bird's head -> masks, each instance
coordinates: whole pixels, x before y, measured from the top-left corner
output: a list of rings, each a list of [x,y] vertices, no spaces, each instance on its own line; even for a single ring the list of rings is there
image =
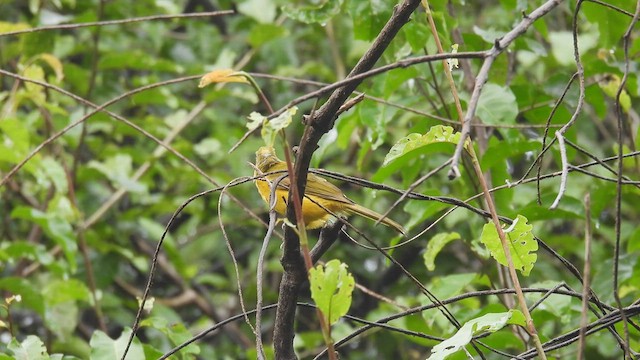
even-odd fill
[[[264,146],[259,148],[256,152],[256,166],[260,171],[264,173],[269,172],[272,166],[282,161],[277,157],[275,153],[275,149],[271,146]]]

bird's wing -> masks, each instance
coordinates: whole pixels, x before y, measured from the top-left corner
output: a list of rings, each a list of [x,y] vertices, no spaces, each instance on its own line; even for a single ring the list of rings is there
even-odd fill
[[[349,204],[353,204],[353,201],[347,198],[340,189],[325,179],[309,172],[307,180],[307,184],[305,192],[306,195],[315,196],[328,200],[336,201]]]
[[[328,200],[351,204],[354,202],[347,198],[340,189],[325,179],[309,172],[307,179],[307,185],[305,189],[305,195],[309,196],[313,196]],[[288,191],[290,187],[290,180],[288,176],[282,179],[278,184],[279,187],[287,190]],[[278,173],[269,175],[267,177],[269,181],[274,182],[283,175]],[[270,172],[283,170],[285,169],[277,169],[271,168]]]

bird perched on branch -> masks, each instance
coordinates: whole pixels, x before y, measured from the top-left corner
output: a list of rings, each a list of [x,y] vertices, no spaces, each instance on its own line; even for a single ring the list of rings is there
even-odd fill
[[[379,221],[383,224],[392,228],[405,235],[405,229],[396,222],[374,211],[355,203],[344,195],[340,189],[326,180],[309,172],[307,180],[302,206],[303,219],[307,228],[311,229],[322,228],[326,223],[335,219],[333,214],[340,216],[346,216],[352,214],[356,214],[375,221]],[[255,183],[259,193],[264,201],[269,204],[271,185],[284,175],[283,179],[279,182],[275,194],[276,198],[275,211],[284,216],[286,212],[290,181],[287,175],[287,164],[278,158],[273,147],[265,146],[257,149],[254,176],[265,174],[264,178],[256,178]]]

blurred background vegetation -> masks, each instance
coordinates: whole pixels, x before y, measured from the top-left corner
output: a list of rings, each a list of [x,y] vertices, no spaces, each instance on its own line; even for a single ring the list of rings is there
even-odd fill
[[[252,74],[276,110],[296,98],[345,77],[392,14],[396,1],[327,0],[322,2],[181,0],[33,0],[0,2],[0,240],[0,289],[5,300],[0,313],[0,351],[9,359],[23,349],[46,346],[47,353],[106,360],[126,343],[149,272],[153,252],[172,213],[191,196],[253,173],[254,152],[263,142],[254,134],[229,153],[246,132],[247,116],[254,111],[269,115],[251,87],[235,83],[198,89],[198,77],[215,68],[236,68]],[[151,293],[154,300],[131,351],[154,359],[213,324],[241,313],[237,284],[241,284],[247,309],[255,307],[257,257],[266,227],[250,214],[267,220],[267,209],[250,182],[227,189],[218,214],[219,191],[191,202],[178,218],[163,246]],[[571,32],[576,3],[568,0],[543,17],[496,59],[482,94],[472,134],[482,165],[494,187],[536,175],[527,171],[558,128],[569,121],[579,102],[577,81],[564,93],[576,69]],[[357,90],[369,96],[337,120],[335,128],[325,135],[311,165],[404,189],[450,158],[455,145],[439,144],[414,151],[383,167],[383,160],[395,142],[412,133],[424,134],[434,125],[458,126],[459,122],[440,61],[388,71],[367,79]],[[586,215],[583,198],[589,192],[592,229],[591,269],[593,289],[603,303],[616,307],[613,290],[616,176],[601,165],[568,175],[568,189],[556,210],[549,210],[560,184],[558,174],[540,181],[539,200],[535,181],[494,192],[498,214],[511,218],[522,213],[534,227],[532,232],[582,272]],[[567,148],[568,163],[576,165],[617,155],[617,121],[614,98],[626,67],[622,38],[632,19],[632,2],[612,0],[605,3],[583,2],[576,18],[586,86],[585,104],[566,137],[577,146]],[[416,239],[393,250],[391,254],[440,299],[503,286],[499,269],[478,240],[486,219],[458,208]],[[544,1],[435,1],[429,2],[445,50],[458,43],[460,52],[486,50]],[[380,254],[345,241],[335,245],[322,259],[338,258],[347,264],[357,283],[387,298],[386,302],[356,289],[350,314],[373,321],[430,302]],[[640,300],[640,193],[637,182],[622,186],[619,271],[619,294],[624,307]],[[343,358],[424,359],[438,342],[388,330],[367,331],[340,349]],[[242,317],[174,355],[178,359],[238,359],[255,357],[254,336]],[[634,154],[623,162],[623,174],[638,180],[638,73],[639,35],[634,30],[629,44],[630,72],[622,97],[623,152]],[[543,342],[579,328],[581,300],[554,294],[532,312]],[[438,52],[422,8],[392,42],[377,65]],[[583,286],[556,257],[540,249],[531,275],[520,278],[525,287],[550,289],[561,284],[580,294]],[[406,200],[389,215],[416,236],[452,206],[443,203]],[[462,176],[450,182],[442,170],[414,190],[423,194],[464,200],[480,192],[474,174],[462,166]],[[431,310],[392,321],[395,327],[448,338],[456,330],[437,310]],[[301,358],[313,358],[324,346],[313,310],[300,309],[295,343]],[[495,296],[471,296],[448,307],[461,323],[486,313],[506,310],[503,299]],[[399,196],[346,183],[340,185],[350,199],[383,213]],[[279,237],[269,245],[265,276],[265,304],[276,303],[281,274]],[[622,352],[611,333],[603,329],[587,337],[588,359],[620,359]],[[453,74],[465,109],[481,60],[468,59]],[[505,329],[482,340],[485,344],[516,355],[527,348],[517,332]],[[382,247],[403,241],[390,230],[356,218],[353,223]],[[460,234],[437,254],[434,269],[427,269],[423,256],[429,240],[440,233]],[[94,109],[81,98],[98,105],[125,95],[107,108],[140,129],[99,111],[40,148],[35,148]],[[289,144],[298,145],[304,127],[300,118],[327,99],[304,101],[287,133]],[[542,175],[560,170],[560,150],[553,145],[541,161]],[[210,176],[211,182],[183,159],[162,149],[148,134],[166,142]],[[345,319],[333,327],[334,340],[340,339],[361,325]],[[640,351],[637,315],[628,328],[631,348]],[[123,19],[124,23],[65,28],[58,25]],[[274,311],[264,313],[265,344],[268,348]],[[575,357],[575,343],[550,353],[557,358]],[[238,278],[219,223],[223,224],[238,263]],[[232,10],[231,15],[186,17],[185,13]],[[35,149],[36,154],[14,174],[9,172]],[[153,15],[176,15],[171,19],[134,19]],[[48,83],[49,87],[27,82],[24,78]],[[470,204],[482,208],[485,202],[479,198]],[[528,294],[530,306],[541,294]],[[486,359],[503,358],[487,350]],[[624,336],[621,322],[614,327]],[[28,29],[40,31],[3,34]]]

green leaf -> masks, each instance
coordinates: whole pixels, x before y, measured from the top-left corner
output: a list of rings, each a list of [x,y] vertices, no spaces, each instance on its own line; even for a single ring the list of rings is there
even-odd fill
[[[47,252],[45,247],[41,244],[35,244],[25,241],[16,240],[18,241],[4,242],[0,247],[0,261],[16,260],[23,259],[36,260],[41,264],[48,265],[53,261],[53,257]]]
[[[295,105],[275,118],[269,120],[264,116],[256,112],[252,112],[249,116],[249,121],[246,126],[251,130],[252,130],[262,124],[261,135],[266,146],[273,146],[275,142],[275,139],[279,131],[285,129],[292,121],[293,116],[295,115],[298,109]]]
[[[251,112],[248,117],[248,121],[246,125],[246,126],[249,130],[253,130],[255,129],[264,123],[268,121],[268,118],[264,116],[257,112]]]
[[[64,253],[67,259],[68,264],[72,273],[75,272],[77,265],[75,259],[77,248],[75,237],[71,224],[67,221],[54,213],[43,213],[42,211],[23,206],[19,206],[12,211],[11,216],[15,218],[28,220],[40,226],[49,237],[62,247]]]
[[[90,291],[84,283],[76,279],[67,279],[65,280],[56,280],[48,283],[42,290],[48,304],[55,304],[72,301],[77,301],[90,302],[91,298]]]
[[[429,288],[436,297],[440,299],[446,299],[460,294],[474,282],[479,278],[479,275],[474,273],[461,273],[459,274],[452,274],[433,278],[430,283]],[[425,297],[425,301],[429,301]]]
[[[144,193],[148,190],[144,184],[132,179],[132,157],[128,154],[117,154],[103,162],[99,162],[94,160],[89,162],[88,166],[97,170],[104,175],[116,185],[123,188],[128,191],[134,193]]]
[[[549,32],[549,41],[551,45],[551,52],[558,63],[565,66],[569,66],[575,63],[574,55],[573,36],[570,31],[561,31],[557,32]],[[581,32],[581,35],[578,35],[578,44],[581,56],[582,56],[597,45],[598,45],[598,35],[596,30],[589,33],[585,33]]]
[[[44,88],[40,85],[29,82],[25,82],[24,86],[26,87],[27,93],[29,99],[37,104],[41,104],[45,102]],[[45,76],[44,69],[37,65],[29,65],[24,71],[24,76],[29,79],[41,81],[45,81]]]
[[[406,227],[410,229],[416,226],[443,209],[447,207],[447,205],[440,202],[409,201],[407,201],[403,208],[404,212],[410,215],[409,221],[406,221]],[[430,195],[430,193],[425,193],[425,195]]]
[[[389,97],[393,94],[397,92],[399,88],[409,80],[418,77],[419,75],[418,71],[414,67],[407,68],[395,69],[385,74],[384,81],[384,94],[385,98]]]
[[[221,151],[222,146],[220,141],[215,138],[206,138],[194,145],[194,152],[202,157],[209,158],[213,157],[214,158],[218,158]]]
[[[541,142],[533,140],[509,139],[505,139],[501,141],[491,141],[486,151],[483,155],[481,161],[482,170],[486,171],[491,168],[499,168],[506,169],[509,158],[513,158],[519,155],[525,154],[528,152],[539,150],[541,146]]]
[[[309,270],[309,276],[311,291],[311,295],[319,308],[327,319],[329,324],[335,323],[338,319],[346,314],[351,304],[352,298],[352,293],[355,285],[355,281],[353,277],[347,270],[347,265],[335,259],[328,262],[324,266],[320,265]]]
[[[545,297],[544,301],[540,303],[536,310],[548,311],[556,315],[558,320],[565,320],[562,318],[571,319],[573,315],[571,311],[572,298],[559,294],[553,294],[545,296],[549,294],[531,292],[533,293],[526,293],[525,296],[527,302],[534,303]],[[552,289],[562,284],[558,281],[548,280],[532,283],[528,287],[535,288],[545,288]]]
[[[621,84],[621,78],[614,74],[607,74],[604,80],[603,80],[598,83],[603,92],[611,98],[615,100],[619,88]],[[623,88],[620,94],[620,104],[625,113],[628,113],[631,107],[631,100],[629,95],[627,91]]]
[[[47,284],[43,290],[43,294],[45,301],[45,314],[44,319],[47,326],[59,339],[67,339],[74,332],[79,320],[79,309],[77,301],[90,302],[90,293],[85,284],[76,279],[68,279],[66,280],[55,280]]]
[[[22,121],[11,118],[0,120],[0,162],[4,162],[17,163],[28,153],[30,145],[29,136],[29,130],[26,124]]]
[[[243,14],[248,16],[261,23],[271,23],[275,20],[277,12],[277,8],[275,2],[271,0],[245,0],[237,5],[238,11]]]
[[[113,340],[103,332],[99,330],[95,331],[92,336],[90,341],[91,349],[91,360],[106,360],[121,359],[132,331],[127,327],[122,333],[118,339]],[[144,350],[138,338],[134,337],[133,341],[127,353],[126,360],[133,360],[144,359]]]
[[[44,157],[41,162],[40,167],[47,179],[51,181],[54,185],[58,192],[65,194],[67,193],[68,189],[67,175],[63,167],[54,159],[50,157]]]
[[[496,30],[495,28],[491,28],[483,29],[477,26],[473,26],[473,32],[479,36],[485,41],[490,44],[494,44],[496,40],[502,38],[506,32],[507,31],[501,30]]]
[[[100,58],[99,69],[104,71],[120,69],[135,69],[145,71],[162,71],[174,73],[179,73],[183,71],[182,66],[166,59],[150,56],[152,55],[138,49],[125,52],[109,52]]]
[[[21,55],[28,59],[32,56],[36,56],[43,53],[48,53],[52,52],[57,38],[53,32],[35,32],[21,35],[20,37],[22,44],[22,51]]]
[[[454,232],[452,233],[441,233],[436,235],[429,240],[426,251],[423,255],[425,265],[429,271],[435,270],[435,263],[434,265],[435,258],[442,249],[450,242],[457,239],[460,239],[460,235]]]
[[[476,112],[477,116],[481,119],[484,124],[494,125],[505,124],[514,124],[518,113],[518,107],[515,96],[509,87],[503,87],[496,84],[488,83],[483,88],[478,103]]]
[[[64,77],[64,69],[60,59],[55,56],[51,54],[44,53],[37,55],[36,59],[40,60],[48,65],[54,72],[56,76],[56,82],[60,82]]]
[[[638,251],[640,251],[640,227],[638,227],[631,233],[628,239],[627,248],[627,253],[632,253]]]
[[[513,324],[523,326],[525,325],[524,315],[519,310],[512,310],[502,313],[492,313],[484,315],[476,319],[471,320],[464,324],[453,336],[432,348],[431,354],[427,360],[441,360],[446,358],[460,350],[465,346],[470,343],[472,337],[486,333],[492,333],[501,329],[508,324]]]
[[[22,298],[22,304],[40,315],[43,315],[45,311],[44,299],[40,288],[36,286],[26,279],[14,277],[7,277],[0,279],[0,289],[7,291],[14,295],[20,295]]]
[[[248,36],[248,42],[254,47],[258,47],[268,42],[278,38],[283,37],[288,35],[288,31],[284,27],[271,24],[258,24],[252,28]]]
[[[537,259],[537,254],[538,244],[535,240],[531,231],[533,227],[527,223],[528,219],[521,215],[518,215],[514,222],[509,228],[504,230],[505,235],[509,243],[509,247],[514,267],[522,272],[524,276],[528,276]],[[508,266],[503,248],[497,232],[493,223],[488,223],[484,225],[481,237],[481,241],[487,248],[490,252],[492,257],[502,265]]]
[[[144,359],[157,359],[163,356],[164,353],[161,351],[148,344],[143,344],[144,354]]]
[[[292,122],[292,117],[297,113],[298,107],[294,106],[285,111],[285,112],[269,121],[268,128],[270,128],[274,131],[278,131],[284,129]]]
[[[581,200],[569,195],[564,196],[557,209],[551,211],[547,208],[554,200],[557,195],[555,188],[553,192],[543,193],[541,197],[543,205],[538,205],[537,201],[532,199],[529,204],[524,206],[519,209],[521,214],[532,221],[555,219],[584,219],[584,206]],[[613,187],[607,184],[602,184],[598,191],[611,193],[614,191]],[[594,201],[594,206],[600,205]]]
[[[19,360],[42,360],[49,359],[46,348],[44,344],[40,338],[34,335],[29,335],[19,344],[15,338],[12,339],[7,348],[7,349],[13,353],[14,359]]]
[[[0,33],[10,32],[17,31],[25,30],[31,28],[31,27],[28,23],[16,22],[18,23],[10,22],[0,21]]]
[[[47,327],[49,329],[55,334],[57,338],[64,341],[69,338],[77,326],[79,319],[79,309],[77,304],[72,301],[67,301],[46,306],[44,319]]]
[[[405,35],[405,37],[414,52],[424,51],[423,50],[428,41],[431,37],[431,33],[426,23],[416,21],[412,21],[403,26],[402,31]]]
[[[435,125],[427,133],[423,135],[416,133],[412,133],[399,140],[391,149],[383,161],[383,166],[387,166],[395,160],[404,155],[416,149],[436,143],[446,143],[457,144],[460,138],[460,133],[454,131],[454,130],[451,126]]]
[[[309,24],[314,23],[318,23],[323,25],[332,18],[338,14],[339,14],[344,0],[325,0],[319,3],[314,1],[313,4],[295,7],[292,5],[283,6],[282,10],[287,16],[295,20]]]
[[[168,336],[172,343],[176,346],[181,344],[193,338],[192,334],[181,322],[176,324],[172,324],[164,329],[165,334]],[[181,350],[181,354],[185,354],[196,355],[200,354],[200,347],[195,343],[193,343]]]
[[[363,40],[368,41],[373,39],[384,26],[390,17],[393,5],[388,1],[377,1],[373,2],[365,1],[351,1],[347,2],[353,21],[353,27],[354,37],[359,40]]]
[[[602,11],[604,10],[600,4],[585,2],[581,12],[589,22],[597,24],[599,33],[600,34],[598,43],[599,47],[608,49],[616,47],[624,34],[625,26],[622,26],[627,20],[624,14],[617,11]],[[624,1],[617,0],[608,2],[608,4],[624,8],[624,5],[630,5],[630,3]],[[629,7],[627,10],[631,10]]]

